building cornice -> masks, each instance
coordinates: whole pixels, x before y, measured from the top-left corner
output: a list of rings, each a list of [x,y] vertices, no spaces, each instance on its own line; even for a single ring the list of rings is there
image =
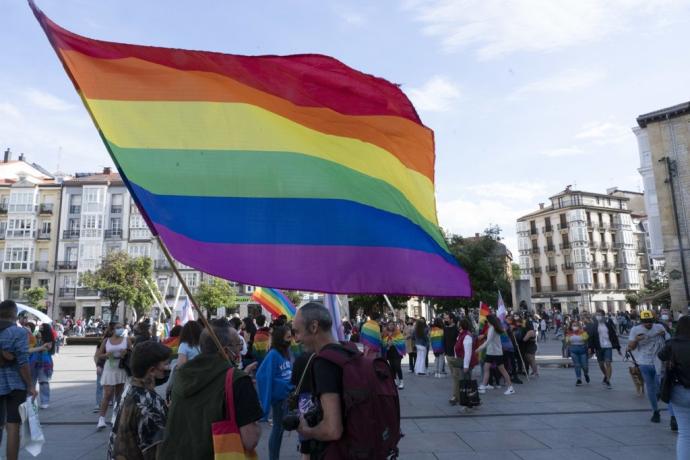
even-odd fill
[[[690,101],[680,104],[637,116],[637,124],[642,128],[646,128],[648,124],[682,116],[685,115],[690,114]]]

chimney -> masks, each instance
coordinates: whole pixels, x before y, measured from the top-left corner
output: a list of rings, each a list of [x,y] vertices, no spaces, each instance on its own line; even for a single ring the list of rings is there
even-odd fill
[[[103,174],[105,175],[109,175],[113,172],[112,171],[111,167],[104,167],[103,170]]]
[[[544,209],[544,203],[539,203],[539,207],[541,211],[542,210]]]
[[[18,159],[20,161],[24,161],[25,159],[24,153],[20,153]]]
[[[8,147],[4,153],[4,163],[8,163],[11,159],[11,151]]]

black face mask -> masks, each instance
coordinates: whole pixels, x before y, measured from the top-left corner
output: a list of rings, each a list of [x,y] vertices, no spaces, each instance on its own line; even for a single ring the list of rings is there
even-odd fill
[[[157,377],[155,380],[155,386],[159,386],[165,384],[169,379],[171,372],[170,370],[166,370],[163,378],[158,379]]]

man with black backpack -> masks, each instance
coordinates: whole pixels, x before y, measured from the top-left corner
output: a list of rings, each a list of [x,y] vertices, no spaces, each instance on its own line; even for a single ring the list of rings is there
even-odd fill
[[[312,302],[300,307],[293,322],[296,338],[304,347],[306,351],[317,353],[311,364],[314,410],[301,416],[298,431],[305,439],[312,439],[315,451],[310,452],[311,459],[376,459],[397,458],[397,445],[400,439],[400,412],[398,395],[393,373],[387,362],[382,358],[366,357],[351,344],[339,344],[331,334],[332,319],[327,309],[320,303]]]

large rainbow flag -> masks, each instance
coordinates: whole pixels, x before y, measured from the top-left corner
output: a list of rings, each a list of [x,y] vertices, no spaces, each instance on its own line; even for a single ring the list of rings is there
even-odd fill
[[[434,191],[434,133],[423,125],[410,101],[394,83],[352,69],[332,57],[311,54],[284,56],[247,56],[124,44],[90,39],[73,33],[55,24],[29,0],[31,7],[83,101],[128,188],[154,234],[160,237],[176,260],[214,275],[247,284],[332,293],[378,293],[444,296],[471,296],[470,280],[449,251],[438,224]]]
[[[296,315],[296,308],[285,295],[285,294],[278,290],[269,288],[256,287],[255,291],[252,294],[251,298],[263,306],[274,318],[284,314],[289,321]]]

